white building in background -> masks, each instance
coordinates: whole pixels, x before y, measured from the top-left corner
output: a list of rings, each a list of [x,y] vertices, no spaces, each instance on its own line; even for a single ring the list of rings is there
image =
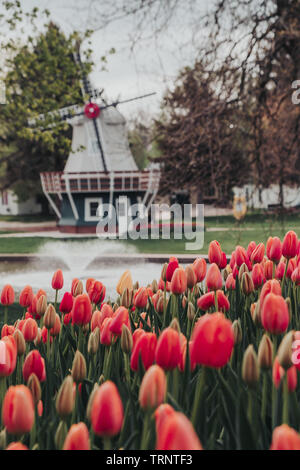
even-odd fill
[[[13,191],[9,190],[5,190],[0,192],[0,215],[26,215],[37,214],[41,213],[42,208],[41,205],[36,202],[34,198],[31,198],[23,202],[19,202],[17,196]]]
[[[239,197],[244,196],[246,200],[248,208],[259,209],[266,209],[278,206],[280,203],[280,190],[279,185],[275,184],[267,188],[264,188],[260,190],[252,184],[248,184],[240,188],[235,186],[233,189],[234,195]],[[300,187],[290,187],[285,185],[283,186],[284,206],[288,208],[299,206],[300,208]]]

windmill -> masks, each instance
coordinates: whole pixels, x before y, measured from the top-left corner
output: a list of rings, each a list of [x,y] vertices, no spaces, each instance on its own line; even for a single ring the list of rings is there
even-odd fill
[[[43,191],[58,218],[58,225],[61,231],[83,233],[94,232],[101,215],[101,207],[105,204],[113,205],[118,213],[130,204],[143,203],[146,207],[150,206],[158,191],[160,175],[159,168],[152,166],[144,171],[139,171],[130,150],[127,136],[125,119],[118,109],[118,105],[153,95],[152,93],[122,101],[117,101],[109,104],[102,98],[103,90],[92,89],[90,80],[84,72],[79,47],[73,57],[81,69],[81,89],[83,100],[87,100],[84,106],[80,105],[74,105],[41,115],[29,120],[29,126],[43,128],[54,126],[61,120],[68,122],[73,127],[72,140],[72,147],[63,172],[43,172],[40,176]]]

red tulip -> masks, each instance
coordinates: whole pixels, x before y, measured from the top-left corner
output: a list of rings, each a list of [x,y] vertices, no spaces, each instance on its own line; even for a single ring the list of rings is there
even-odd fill
[[[202,446],[192,424],[184,414],[179,412],[175,412],[165,417],[159,427],[159,432],[157,436],[156,450],[203,450]]]
[[[218,312],[211,314],[206,314],[198,320],[193,331],[191,341],[192,341],[190,353],[191,355],[191,360],[198,364],[210,367],[219,368],[227,364],[231,356],[234,345],[234,336],[231,322],[220,312]]]
[[[157,365],[152,365],[147,371],[144,376],[140,387],[139,394],[139,401],[141,408],[146,409],[154,409],[163,403],[166,394],[167,386],[167,382],[165,374],[163,370]]]
[[[17,348],[15,340],[13,336],[7,336],[2,338],[1,348],[0,351],[1,355],[0,368],[0,377],[10,376],[16,368],[17,354]]]
[[[291,366],[287,371],[287,383],[289,392],[291,393],[296,390],[297,386],[297,370],[295,366]]]
[[[211,290],[217,290],[222,288],[222,277],[219,269],[217,265],[213,263],[214,264],[211,264],[208,270],[206,278],[206,284],[208,289]]]
[[[112,318],[105,318],[100,328],[100,343],[106,346],[110,346],[112,342],[112,334],[110,328],[112,322]]]
[[[92,402],[91,411],[91,421],[93,430],[96,435],[110,437],[117,435],[121,430],[123,423],[123,417],[124,415],[122,402],[116,385],[110,381],[106,381],[96,391]]]
[[[86,292],[88,292],[91,286],[95,281],[95,279],[93,278],[88,278],[86,281]]]
[[[295,259],[289,259],[288,264],[288,266],[286,274],[287,278],[289,278],[290,279],[294,270],[295,270],[297,266],[296,261]]]
[[[71,312],[73,307],[73,297],[71,293],[67,292],[65,292],[63,296],[62,300],[59,307],[60,312],[64,314],[67,314]]]
[[[136,342],[132,350],[131,361],[130,365],[133,371],[138,371],[139,363],[139,357],[141,357],[141,361],[146,371],[153,363],[155,358],[155,353],[157,342],[157,336],[153,333],[143,333]]]
[[[31,374],[33,373],[36,375],[40,382],[41,382],[45,381],[46,377],[45,362],[43,358],[41,356],[38,350],[31,350],[33,351],[29,352],[25,359],[23,366],[23,373],[24,381],[27,382]]]
[[[231,269],[233,270],[233,269],[236,264],[235,252],[236,251],[232,252],[230,262],[229,264]]]
[[[58,290],[62,289],[64,283],[63,274],[61,270],[59,269],[53,274],[52,281],[52,287],[54,290]]]
[[[273,363],[272,374],[272,378],[274,386],[278,389],[280,385],[281,381],[284,376],[285,372],[283,368],[280,364],[277,357],[276,357]]]
[[[145,308],[147,304],[148,300],[148,292],[146,288],[144,287],[140,287],[135,293],[133,299],[133,304],[138,308]]]
[[[88,291],[88,294],[91,302],[97,305],[97,304],[101,303],[104,299],[105,298],[106,290],[105,286],[99,281],[95,281],[90,284]]]
[[[281,287],[279,282],[277,282],[279,281],[274,279],[272,280],[268,280],[264,285],[261,291],[260,298],[259,297],[260,303],[260,307],[262,308],[265,297],[270,293],[276,294],[277,295],[281,295]]]
[[[285,258],[289,259],[295,257],[297,253],[298,243],[298,239],[296,234],[294,231],[290,231],[288,232],[287,232],[284,238],[282,245],[282,254]]]
[[[232,273],[230,273],[227,278],[225,284],[226,290],[235,290],[236,286],[236,283],[235,278],[234,278]]]
[[[143,329],[139,328],[138,328],[133,332],[132,337],[133,341],[133,345],[132,352],[134,348],[136,343],[137,343],[140,337],[146,333]]]
[[[30,431],[34,422],[34,406],[31,392],[25,385],[18,385],[16,386],[10,386],[5,395],[2,410],[2,421],[8,433],[17,435],[21,435]]]
[[[159,435],[161,427],[163,423],[167,417],[174,414],[175,412],[174,408],[170,405],[165,403],[158,406],[154,414],[155,420],[156,434]]]
[[[100,323],[101,326],[105,318],[113,317],[114,313],[113,309],[112,308],[109,304],[104,303],[101,307],[101,311],[100,309],[101,314],[99,319]]]
[[[299,267],[296,267],[291,276],[291,280],[297,285],[295,286],[299,286],[300,284],[300,271]]]
[[[300,436],[294,429],[290,427],[286,424],[282,424],[282,425],[275,428],[273,432],[272,439],[270,450],[300,450]]]
[[[38,326],[35,320],[31,318],[27,318],[23,326],[21,331],[22,331],[24,338],[26,342],[33,342],[37,335],[38,331]]]
[[[48,338],[48,329],[44,326],[41,331],[41,338],[44,344],[47,344]],[[50,339],[50,343],[51,345],[53,341],[53,337],[50,335],[49,341]]]
[[[264,264],[264,276],[266,280],[271,280],[273,277],[273,262],[269,260],[267,260]]]
[[[6,325],[3,325],[1,332],[1,338],[5,338],[3,337],[8,336],[13,335],[13,334],[15,330],[14,326],[5,324]]]
[[[25,307],[29,307],[31,304],[34,296],[33,293],[31,286],[27,285],[28,286],[25,286],[21,292],[19,299],[19,302],[21,306]]]
[[[253,252],[256,248],[256,243],[253,241],[251,241],[248,245],[246,253],[249,259],[250,259]]]
[[[197,301],[197,305],[200,310],[206,311],[210,308],[215,305],[215,296],[214,292],[208,292],[200,297]],[[230,306],[228,299],[223,292],[224,291],[218,290],[217,292],[217,296],[218,306],[220,309],[229,310]]]
[[[4,450],[21,451],[29,450],[28,447],[20,442],[13,442],[8,445],[8,447]]]
[[[175,368],[179,365],[181,355],[181,351],[180,338],[178,332],[174,329],[169,327],[162,331],[157,343],[155,355],[156,363],[164,369],[167,370],[171,370]]]
[[[176,268],[173,274],[171,284],[171,290],[173,294],[182,294],[186,291],[187,287],[187,276],[185,270],[182,268]]]
[[[207,266],[204,258],[196,258],[193,263],[193,268],[197,278],[197,282],[201,282],[204,280],[206,273]]]
[[[1,293],[1,304],[4,305],[10,305],[14,303],[15,295],[13,287],[9,284],[8,284],[4,286]]]
[[[113,316],[112,321],[110,325],[110,329],[111,333],[117,336],[121,336],[122,332],[122,327],[124,323],[130,330],[129,315],[128,310],[124,307],[120,306],[115,312]]]
[[[264,273],[261,264],[256,263],[253,267],[252,274],[251,272],[253,282],[255,289],[258,289],[263,284],[264,278]]]
[[[235,252],[235,258],[236,264],[238,267],[238,268],[244,263],[246,264],[249,269],[249,267],[250,261],[246,251],[242,246],[237,246]]]
[[[265,251],[265,247],[263,243],[259,243],[255,249],[253,251],[251,255],[251,262],[254,263],[259,263],[263,260]]]
[[[53,337],[55,337],[59,335],[61,327],[61,323],[60,318],[58,314],[56,314],[55,318],[55,322],[54,326],[50,329],[50,335]]]
[[[91,302],[87,294],[82,294],[75,297],[73,306],[72,315],[72,322],[75,324],[80,325],[84,325],[90,322],[92,314],[92,309]]]
[[[69,430],[64,443],[63,450],[90,450],[89,432],[85,423],[81,422],[71,426]]]
[[[261,307],[261,318],[262,324],[265,330],[273,334],[280,334],[286,331],[289,323],[289,312],[287,304],[284,298],[280,295],[269,293],[265,298],[262,306]]]
[[[282,255],[282,251],[281,240],[277,237],[269,237],[268,242],[267,240],[266,253],[268,258],[272,261],[276,263],[278,263],[279,262]]]
[[[179,264],[177,258],[173,257],[172,256],[169,260],[168,266],[166,272],[166,281],[171,282],[174,271],[179,267]]]
[[[208,255],[208,259],[210,264],[212,264],[214,263],[219,267],[221,263],[222,259],[222,251],[220,245],[218,241],[214,240],[215,241],[210,242],[209,246]]]

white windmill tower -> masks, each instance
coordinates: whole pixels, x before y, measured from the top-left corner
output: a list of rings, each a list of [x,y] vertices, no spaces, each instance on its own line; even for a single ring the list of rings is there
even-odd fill
[[[61,231],[70,232],[94,232],[101,213],[101,206],[106,203],[113,204],[118,211],[122,205],[142,203],[149,207],[158,192],[160,173],[157,168],[153,167],[139,172],[129,147],[125,119],[116,107],[119,104],[142,98],[153,94],[146,95],[123,101],[107,104],[102,98],[102,91],[92,89],[89,79],[84,73],[82,68],[82,94],[84,98],[88,97],[88,101],[84,106],[76,105],[64,108],[47,114],[47,117],[59,118],[68,122],[73,127],[72,148],[63,172],[45,172],[40,174],[43,191],[45,195],[59,219],[58,224]],[[42,127],[45,120],[45,115],[41,115],[29,121],[29,125]],[[82,65],[79,50],[75,56],[76,62]]]

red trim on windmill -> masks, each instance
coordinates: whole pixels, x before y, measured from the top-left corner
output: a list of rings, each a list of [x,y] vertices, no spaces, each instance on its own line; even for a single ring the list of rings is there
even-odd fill
[[[100,109],[98,105],[95,103],[90,102],[86,104],[84,108],[84,113],[86,117],[90,119],[94,119],[98,117],[100,113]]]

